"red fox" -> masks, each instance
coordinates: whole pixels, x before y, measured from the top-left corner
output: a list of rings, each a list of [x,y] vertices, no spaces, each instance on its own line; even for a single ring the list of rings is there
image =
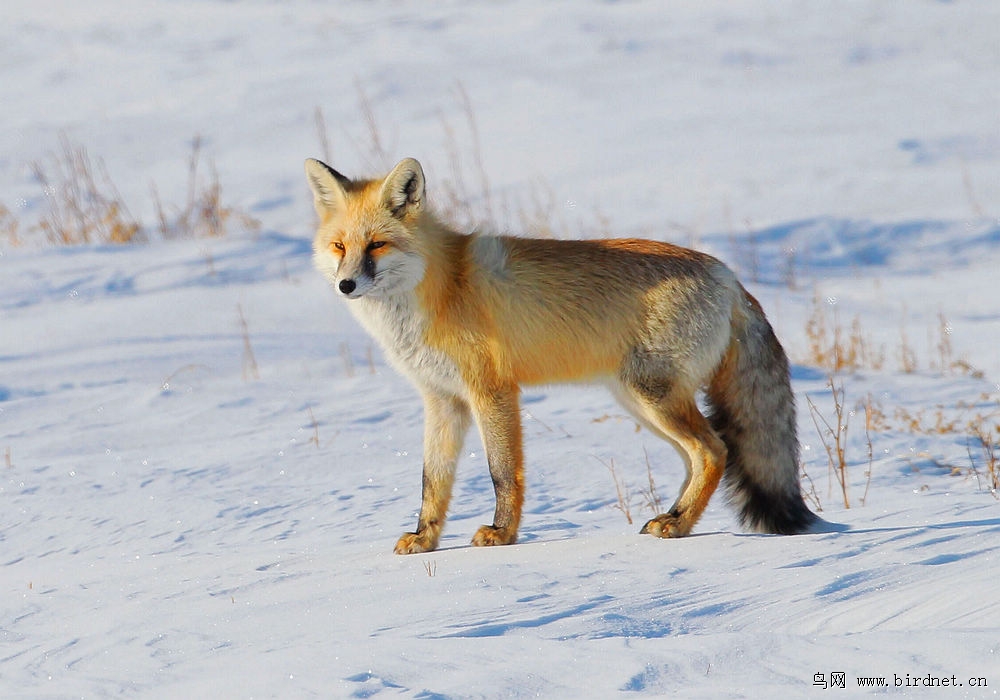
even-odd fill
[[[415,532],[402,534],[394,549],[398,554],[435,550],[443,529],[462,443],[473,418],[480,431],[497,499],[493,524],[481,526],[471,540],[473,545],[502,545],[516,542],[525,490],[519,400],[521,384],[589,381],[606,383],[641,424],[676,447],[685,461],[688,477],[670,510],[649,520],[640,532],[667,538],[690,534],[722,478],[743,525],[755,531],[788,534],[804,532],[816,519],[801,496],[795,410],[787,358],[761,308],[722,262],[704,253],[651,240],[549,240],[452,231],[426,205],[424,171],[415,159],[404,159],[382,180],[350,180],[319,160],[308,159],[304,165],[320,222],[314,243],[314,262],[365,328],[381,343],[391,363],[414,383],[423,396],[425,413],[422,503]],[[699,410],[696,397],[702,390],[710,410],[706,416]]]

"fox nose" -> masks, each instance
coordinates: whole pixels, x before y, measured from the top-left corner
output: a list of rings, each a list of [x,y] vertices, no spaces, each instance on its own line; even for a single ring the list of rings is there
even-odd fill
[[[341,293],[346,295],[351,293],[355,290],[357,286],[356,282],[352,279],[344,279],[339,282],[338,287]]]

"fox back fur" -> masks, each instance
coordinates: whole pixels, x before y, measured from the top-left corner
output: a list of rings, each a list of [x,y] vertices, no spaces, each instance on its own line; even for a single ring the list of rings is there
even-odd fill
[[[320,161],[309,159],[305,167],[320,223],[314,242],[314,261],[363,326],[381,343],[390,361],[418,387],[425,402],[425,424],[422,503],[416,530],[398,539],[396,553],[428,552],[437,546],[445,519],[461,445],[473,419],[479,427],[496,493],[494,524],[480,527],[472,540],[476,546],[515,543],[525,494],[518,387],[525,384],[589,381],[607,383],[624,406],[649,430],[673,444],[684,458],[688,477],[673,507],[647,522],[641,532],[663,537],[682,537],[691,531],[723,476],[729,497],[745,527],[755,531],[788,534],[806,531],[816,518],[801,497],[794,402],[786,356],[760,306],[724,264],[707,254],[652,240],[551,240],[454,232],[435,217],[426,205],[424,172],[416,159],[403,159],[384,179],[352,181]],[[703,390],[710,412],[702,415],[695,397]]]

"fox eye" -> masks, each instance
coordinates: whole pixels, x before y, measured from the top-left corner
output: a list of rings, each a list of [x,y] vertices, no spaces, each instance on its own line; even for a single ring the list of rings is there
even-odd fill
[[[385,241],[374,241],[367,246],[367,250],[370,251],[375,250],[381,248],[385,245]]]
[[[340,252],[345,252],[345,247],[343,243],[338,241],[336,241],[331,244],[332,248]]]

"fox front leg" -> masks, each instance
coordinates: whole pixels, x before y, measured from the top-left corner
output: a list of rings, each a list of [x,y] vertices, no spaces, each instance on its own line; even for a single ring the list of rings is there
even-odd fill
[[[406,533],[398,540],[394,551],[398,554],[410,554],[430,551],[436,549],[444,524],[451,495],[458,457],[469,426],[471,414],[468,405],[457,397],[426,392],[424,396],[425,412],[424,455],[422,483],[422,502],[416,532]]]
[[[521,427],[517,388],[495,391],[487,395],[474,398],[473,405],[485,449],[496,496],[496,505],[493,526],[480,526],[471,543],[476,546],[487,546],[512,544],[516,542],[524,495],[524,477]]]

